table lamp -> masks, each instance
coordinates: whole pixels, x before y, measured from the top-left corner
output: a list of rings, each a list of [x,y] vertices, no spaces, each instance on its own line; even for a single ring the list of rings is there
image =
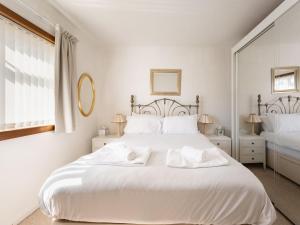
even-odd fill
[[[202,114],[200,117],[199,121],[202,125],[203,123],[203,133],[205,136],[206,132],[206,125],[209,124],[213,124],[214,122],[214,120],[207,114]]]
[[[126,124],[126,119],[124,115],[122,114],[116,114],[113,119],[112,123],[116,123],[117,125],[117,135],[120,136],[121,136],[123,132],[122,130],[122,126],[125,122]]]
[[[260,117],[254,113],[253,113],[249,114],[249,115],[246,121],[246,122],[251,124],[251,131],[250,135],[254,136],[256,135],[255,130],[255,124],[260,123],[262,123],[262,121]]]

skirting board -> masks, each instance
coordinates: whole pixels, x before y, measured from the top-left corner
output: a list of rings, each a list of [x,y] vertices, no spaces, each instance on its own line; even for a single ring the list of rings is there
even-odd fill
[[[12,222],[12,225],[18,225],[20,223],[29,216],[40,207],[38,205],[37,203],[36,206],[35,206],[31,209],[27,211],[24,215],[17,219],[16,220],[13,224]]]
[[[288,178],[292,181],[299,185],[300,185],[300,172],[299,174],[300,168],[300,160],[283,154],[276,151],[268,148],[267,151],[267,165],[282,175]],[[277,152],[277,155],[275,155],[275,152]]]

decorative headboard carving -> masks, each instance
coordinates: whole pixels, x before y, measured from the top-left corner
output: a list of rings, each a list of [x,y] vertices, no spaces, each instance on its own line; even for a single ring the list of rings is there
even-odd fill
[[[286,114],[299,113],[300,111],[300,97],[292,96],[291,95],[285,96],[281,96],[274,99],[267,103],[262,103],[261,95],[259,93],[257,103],[258,101],[258,115],[261,115],[263,109],[265,113],[271,113]]]
[[[190,104],[188,105],[182,104],[175,100],[174,99],[166,98],[157,99],[147,104],[136,104],[135,102],[134,95],[131,95],[131,101],[130,99],[131,107],[131,114],[134,112],[138,114],[152,114],[165,117],[165,116],[180,115],[187,115],[198,114],[199,112],[199,96],[197,95],[196,97],[195,104]]]

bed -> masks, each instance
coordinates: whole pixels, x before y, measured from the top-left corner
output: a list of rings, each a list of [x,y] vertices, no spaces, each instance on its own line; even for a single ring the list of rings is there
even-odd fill
[[[260,134],[266,139],[267,153],[267,165],[271,168],[298,184],[300,184],[300,173],[299,175],[300,167],[300,132],[296,127],[293,131],[283,132],[274,132],[271,128],[271,130],[265,128]],[[258,95],[258,114],[261,115],[269,114],[286,115],[299,115],[300,107],[300,97],[292,96],[281,96],[277,98],[273,99],[267,103],[262,103],[261,95]],[[297,121],[300,119],[291,118],[293,119],[286,120],[286,124],[291,127],[293,126],[297,127]],[[287,124],[291,122],[291,124]]]
[[[39,195],[41,209],[47,215],[57,219],[63,219],[75,221],[121,223],[148,224],[209,224],[222,225],[243,224],[272,225],[276,218],[276,214],[273,206],[261,183],[252,172],[220,149],[220,153],[228,160],[229,165],[217,167],[193,169],[172,168],[165,165],[167,150],[171,148],[179,148],[187,144],[192,145],[200,149],[214,147],[207,138],[199,133],[194,134],[125,134],[120,140],[132,146],[150,146],[152,151],[151,156],[146,166],[138,167],[125,167],[106,165],[85,165],[80,162],[81,158],[53,172],[43,185]],[[141,105],[131,102],[133,108],[137,106],[137,112],[153,110],[167,115],[177,110],[179,114],[190,112],[193,108],[198,112],[198,104],[179,107],[172,99],[169,105],[177,109],[154,109],[147,104],[145,108]],[[162,99],[163,104],[169,101],[166,99]]]

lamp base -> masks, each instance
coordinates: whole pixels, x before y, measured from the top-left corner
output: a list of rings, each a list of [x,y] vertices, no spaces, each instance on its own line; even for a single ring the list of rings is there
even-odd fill
[[[123,136],[122,135],[121,123],[118,123],[117,126],[117,136],[119,137]]]
[[[203,128],[202,132],[205,136],[206,134],[206,125],[207,124],[203,123]]]
[[[255,125],[253,122],[251,125],[251,131],[250,135],[253,136],[257,136],[257,134],[255,132]]]

